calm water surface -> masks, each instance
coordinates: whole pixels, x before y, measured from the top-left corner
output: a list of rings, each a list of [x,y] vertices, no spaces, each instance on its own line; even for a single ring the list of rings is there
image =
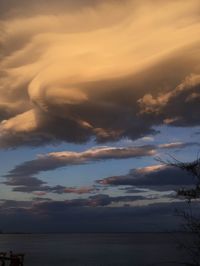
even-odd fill
[[[178,264],[166,263],[173,261],[185,261],[185,253],[177,248],[177,243],[176,239],[183,239],[185,236],[179,234],[155,233],[132,233],[130,234],[24,234],[8,235],[4,234],[0,235],[0,251],[7,251],[12,250],[15,252],[25,253],[25,266],[146,266],[155,265],[159,266],[166,265],[180,265]]]

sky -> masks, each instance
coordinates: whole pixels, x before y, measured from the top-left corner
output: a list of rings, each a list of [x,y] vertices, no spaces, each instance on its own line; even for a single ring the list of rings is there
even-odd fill
[[[196,181],[193,177],[177,168],[162,164],[158,159],[166,160],[174,158],[184,162],[196,160],[200,150],[200,44],[200,0],[183,1],[179,0],[74,0],[51,0],[47,1],[1,0],[0,7],[0,193],[0,229],[6,232],[124,232],[177,230],[180,221],[173,214],[175,208],[186,208],[186,202],[175,194],[178,189],[191,187]]]

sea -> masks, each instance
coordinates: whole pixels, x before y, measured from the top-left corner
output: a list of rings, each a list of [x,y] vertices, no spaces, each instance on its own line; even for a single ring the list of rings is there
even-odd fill
[[[79,234],[70,233],[66,234],[0,234],[0,252],[9,251],[11,250],[17,253],[25,253],[25,259],[24,266],[150,266],[181,265],[180,263],[186,262],[189,258],[186,250],[180,248],[180,243],[186,243],[188,236],[180,233],[111,233],[109,234],[105,233]]]

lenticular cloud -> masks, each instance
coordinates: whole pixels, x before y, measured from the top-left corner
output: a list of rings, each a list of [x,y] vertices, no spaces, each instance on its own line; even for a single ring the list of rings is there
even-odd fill
[[[165,121],[177,121],[187,110],[187,105],[176,113],[170,113],[167,104],[174,97],[184,97],[179,93],[172,93],[188,76],[200,74],[199,61],[200,54],[199,47],[200,26],[199,17],[199,1],[194,0],[180,3],[180,1],[167,1],[164,5],[162,1],[153,2],[145,1],[127,1],[123,4],[119,1],[97,1],[95,5],[83,5],[79,4],[71,9],[58,1],[56,9],[52,10],[47,6],[48,13],[36,6],[31,14],[22,7],[9,11],[7,16],[1,15],[0,25],[1,29],[0,38],[2,48],[0,67],[0,89],[1,93],[0,104],[0,147],[13,147],[21,145],[39,145],[47,143],[63,141],[74,142],[84,142],[93,137],[99,142],[118,139],[124,136],[135,139],[154,131],[152,127]],[[188,101],[198,101],[199,82],[187,97]],[[172,95],[166,104],[166,97],[159,94]],[[192,105],[194,113],[197,112],[198,104]],[[185,119],[183,125],[189,124],[189,120]],[[194,124],[199,124],[199,119],[195,119]],[[156,107],[163,112],[155,112]],[[60,12],[64,8],[66,12]]]

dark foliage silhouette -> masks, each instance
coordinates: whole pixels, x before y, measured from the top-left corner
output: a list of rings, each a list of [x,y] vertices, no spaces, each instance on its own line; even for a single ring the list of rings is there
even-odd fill
[[[188,172],[194,180],[194,186],[189,188],[181,188],[177,190],[177,196],[182,197],[187,200],[188,208],[183,210],[176,209],[176,215],[182,219],[183,223],[181,229],[190,236],[188,239],[183,241],[178,241],[179,247],[185,251],[189,260],[186,262],[178,263],[187,266],[200,266],[200,219],[199,215],[200,199],[200,158],[197,157],[197,159],[193,161],[189,162],[182,162],[171,156],[170,155],[170,160],[164,160],[160,158],[156,160],[168,166],[177,167],[182,170]],[[195,209],[194,207],[195,204]]]

